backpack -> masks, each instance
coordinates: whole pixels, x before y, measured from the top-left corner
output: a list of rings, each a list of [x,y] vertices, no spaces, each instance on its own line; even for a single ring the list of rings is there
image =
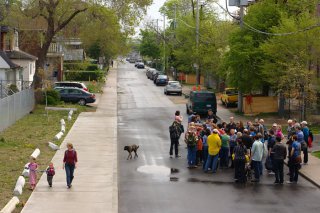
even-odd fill
[[[311,130],[309,130],[308,143],[308,147],[311,148],[312,147],[312,143],[314,139],[313,134]]]
[[[181,130],[179,126],[178,126],[179,124],[175,122],[173,122],[171,126],[169,128],[170,138],[172,139],[176,139],[180,138],[181,132]]]
[[[195,134],[193,133],[189,133],[185,139],[185,141],[188,147],[189,146],[196,146],[197,144],[197,138]]]

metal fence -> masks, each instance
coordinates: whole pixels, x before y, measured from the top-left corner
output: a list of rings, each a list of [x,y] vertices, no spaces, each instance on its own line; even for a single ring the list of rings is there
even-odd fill
[[[19,92],[13,94],[4,98],[0,99],[0,132],[2,131],[29,113],[33,108],[35,100],[34,95],[34,90],[32,89],[26,89]]]
[[[14,93],[28,89],[30,89],[33,82],[29,81],[18,80],[16,81],[0,80],[0,99],[7,97],[14,94]]]

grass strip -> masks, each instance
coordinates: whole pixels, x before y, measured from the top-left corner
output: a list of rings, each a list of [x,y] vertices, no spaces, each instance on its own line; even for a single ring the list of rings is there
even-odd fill
[[[44,106],[38,105],[34,111],[18,121],[0,134],[0,208],[1,210],[12,197],[13,190],[17,179],[21,173],[25,164],[29,161],[29,157],[36,147],[42,151],[37,161],[39,165],[39,170],[44,170],[56,152],[49,148],[47,143],[53,140],[54,136],[61,130],[60,121],[63,117],[66,122],[66,132],[60,140],[54,142],[58,145],[60,145],[80,113],[86,111],[93,111],[93,108],[76,105],[62,105],[65,107],[77,108],[72,117],[72,121],[68,121],[68,111],[49,111],[47,116]],[[14,212],[20,212],[26,202],[31,194],[31,190],[28,190],[28,179],[26,179],[26,184],[22,195],[19,197],[20,203]],[[41,174],[37,176],[40,178]]]

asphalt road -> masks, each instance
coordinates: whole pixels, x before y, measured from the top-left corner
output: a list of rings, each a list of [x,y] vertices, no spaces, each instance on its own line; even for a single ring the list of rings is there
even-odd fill
[[[278,212],[285,213],[319,212],[320,190],[300,177],[298,185],[273,185],[274,177],[264,174],[261,183],[257,184],[249,183],[245,185],[235,184],[233,180],[233,169],[220,170],[215,174],[204,174],[200,168],[188,170],[186,160],[186,150],[182,140],[179,151],[183,158],[178,159],[169,159],[169,148],[170,142],[168,128],[173,119],[175,110],[180,109],[184,116],[186,123],[185,104],[176,104],[163,94],[163,87],[156,87],[151,81],[146,78],[144,70],[135,69],[133,64],[119,64],[118,75],[118,126],[119,192],[119,213],[204,213],[210,212],[229,213],[235,212],[239,213],[258,212],[274,213]],[[139,159],[126,160],[128,154],[122,147],[133,144],[141,146],[138,151]]]

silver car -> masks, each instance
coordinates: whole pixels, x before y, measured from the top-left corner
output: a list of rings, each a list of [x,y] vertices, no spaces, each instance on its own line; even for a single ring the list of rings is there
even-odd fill
[[[181,84],[177,81],[169,81],[167,85],[165,86],[164,90],[164,94],[168,95],[174,93],[176,93],[181,96],[182,94],[182,88]]]

